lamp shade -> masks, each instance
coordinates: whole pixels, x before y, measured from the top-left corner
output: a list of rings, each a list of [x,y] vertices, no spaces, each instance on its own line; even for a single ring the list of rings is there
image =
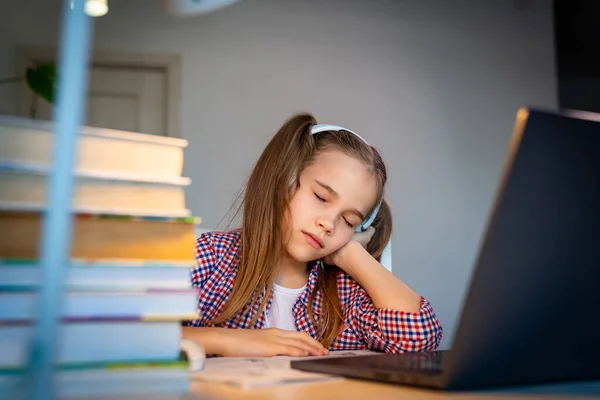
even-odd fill
[[[107,0],[86,0],[85,5],[85,13],[92,17],[99,17],[105,15],[108,11],[108,7]]]
[[[167,11],[173,15],[181,17],[187,17],[205,14],[212,12],[230,5],[240,0],[167,0]]]

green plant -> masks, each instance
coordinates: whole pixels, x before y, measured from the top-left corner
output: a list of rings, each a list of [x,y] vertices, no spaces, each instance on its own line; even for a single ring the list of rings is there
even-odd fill
[[[16,77],[0,79],[0,84],[14,83],[16,82],[25,81],[30,90],[37,95],[52,104],[54,104],[57,79],[56,68],[53,63],[42,63],[32,67],[26,68],[25,73],[23,77]]]
[[[46,100],[50,103],[54,105],[56,84],[56,66],[52,63],[38,64],[35,68],[27,68],[25,72],[25,80],[30,90]]]

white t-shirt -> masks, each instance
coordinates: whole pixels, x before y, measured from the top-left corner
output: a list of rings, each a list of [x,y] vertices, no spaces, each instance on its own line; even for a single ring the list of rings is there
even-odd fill
[[[273,289],[273,297],[271,306],[267,314],[266,321],[266,328],[278,328],[284,330],[296,331],[295,321],[295,317],[293,313],[293,307],[296,301],[305,289],[306,285],[300,288],[287,288],[274,284]]]

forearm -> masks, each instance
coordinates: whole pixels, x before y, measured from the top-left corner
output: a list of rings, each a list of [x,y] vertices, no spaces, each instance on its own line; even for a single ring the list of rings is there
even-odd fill
[[[357,242],[351,242],[345,252],[338,261],[338,266],[347,273],[366,290],[373,303],[376,308],[386,308],[408,312],[419,312],[421,303],[421,296],[413,291],[412,289],[384,267],[375,259]]]
[[[182,329],[182,338],[191,340],[196,342],[203,346],[206,354],[217,355],[223,355],[224,351],[223,344],[225,332],[226,328],[200,327],[183,326]]]
[[[228,357],[270,357],[280,355],[287,355],[297,357],[311,355],[316,356],[327,355],[328,351],[316,340],[305,332],[287,331],[275,328],[263,329],[233,329],[206,327],[182,327],[182,337],[196,342],[203,346],[207,355],[218,355]]]

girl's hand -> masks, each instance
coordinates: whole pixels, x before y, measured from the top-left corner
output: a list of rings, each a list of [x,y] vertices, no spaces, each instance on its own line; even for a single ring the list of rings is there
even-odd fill
[[[363,248],[366,248],[367,244],[368,244],[375,233],[377,231],[371,226],[370,226],[363,232],[355,232],[353,235],[351,240],[357,241],[361,244]]]
[[[365,248],[375,233],[375,229],[370,225],[364,232],[355,232],[349,242],[341,248],[335,252],[328,256],[324,258],[324,262],[329,265],[335,265],[343,269],[342,262],[343,257],[346,253],[350,252],[352,247],[356,242],[360,244],[363,248]]]
[[[246,329],[223,329],[222,334],[222,342],[220,355],[234,357],[268,357],[280,355],[299,357],[302,356],[319,356],[329,354],[329,351],[323,347],[323,345],[304,332],[288,331],[274,328],[256,330]]]

